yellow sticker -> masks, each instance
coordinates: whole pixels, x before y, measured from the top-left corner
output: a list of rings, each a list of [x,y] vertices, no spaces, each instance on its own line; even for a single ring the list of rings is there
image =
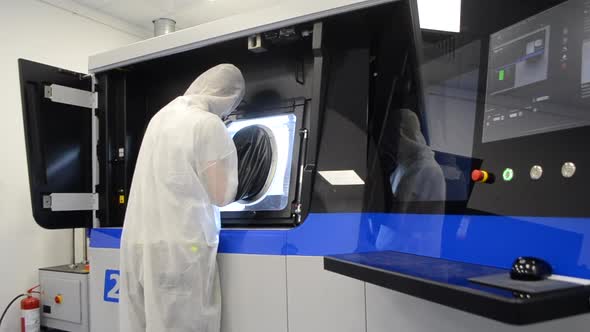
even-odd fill
[[[191,247],[191,251],[195,253],[197,253],[199,249],[198,246],[194,245],[192,246]]]
[[[119,198],[119,203],[121,204],[125,204],[125,197],[124,195],[120,195]]]

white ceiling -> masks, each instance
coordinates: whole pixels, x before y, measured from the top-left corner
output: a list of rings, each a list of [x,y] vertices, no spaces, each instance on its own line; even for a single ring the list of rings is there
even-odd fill
[[[152,20],[163,17],[174,19],[177,23],[177,30],[193,26],[207,22],[253,10],[278,4],[285,0],[72,0],[73,3],[113,17],[117,19],[128,23],[145,31],[153,31]]]
[[[148,38],[153,36],[153,20],[160,18],[171,18],[177,22],[176,28],[178,30],[242,13],[278,5],[297,0],[38,0],[99,22],[142,38]],[[417,0],[420,11],[421,26],[428,29],[450,31],[459,31],[461,6],[461,0]]]

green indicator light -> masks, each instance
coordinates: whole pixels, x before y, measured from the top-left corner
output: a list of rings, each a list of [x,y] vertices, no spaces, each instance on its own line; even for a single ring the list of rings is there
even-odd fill
[[[505,70],[503,69],[504,70],[500,70],[498,75],[498,79],[501,81],[503,81],[505,78]]]
[[[509,168],[506,168],[503,173],[503,177],[504,181],[511,181],[514,177],[514,173],[513,169]]]

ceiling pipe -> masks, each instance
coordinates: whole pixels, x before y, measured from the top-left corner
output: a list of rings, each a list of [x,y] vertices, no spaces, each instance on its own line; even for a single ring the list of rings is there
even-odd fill
[[[152,21],[154,25],[154,35],[155,37],[171,33],[175,31],[176,29],[176,21],[173,20],[168,18],[160,18]]]

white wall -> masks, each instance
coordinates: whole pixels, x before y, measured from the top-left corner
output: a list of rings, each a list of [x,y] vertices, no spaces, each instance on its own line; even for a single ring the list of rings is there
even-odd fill
[[[71,231],[53,231],[42,229],[33,221],[30,204],[25,147],[22,119],[17,61],[19,57],[81,72],[86,72],[89,55],[137,41],[137,37],[129,35],[103,24],[95,22],[40,2],[31,0],[0,0],[0,201],[0,311],[17,294],[22,293],[29,287],[37,284],[37,268],[68,263],[70,258]],[[7,316],[0,331],[17,331],[18,301]]]

